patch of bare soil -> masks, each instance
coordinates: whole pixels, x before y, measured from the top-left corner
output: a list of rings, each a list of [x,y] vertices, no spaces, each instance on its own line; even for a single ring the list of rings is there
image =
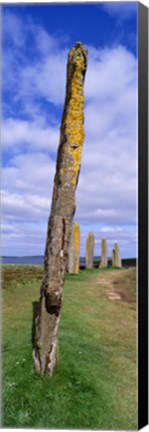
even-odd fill
[[[98,279],[98,284],[101,285],[109,285],[110,283],[110,281],[108,280],[105,279],[107,278],[103,278],[99,280]]]
[[[106,294],[110,301],[111,300],[121,300],[125,301],[129,303],[132,303],[136,301],[136,270],[137,269],[134,268],[130,269],[126,269],[119,271],[109,271],[104,273],[104,278],[103,275],[99,275],[97,282],[98,285],[101,285],[106,288],[105,290]]]
[[[113,282],[115,292],[116,292],[121,296],[122,300],[123,300],[129,303],[133,303],[136,302],[136,293],[137,289],[136,274],[136,270],[137,269],[134,268],[126,270],[126,274],[122,275],[122,277],[116,278]]]
[[[121,300],[121,296],[118,294],[112,291],[111,293],[111,290],[108,294],[109,299],[112,300]]]

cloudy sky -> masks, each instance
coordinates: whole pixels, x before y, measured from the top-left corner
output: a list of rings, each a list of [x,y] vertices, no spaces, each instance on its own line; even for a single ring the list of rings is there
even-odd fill
[[[88,232],[93,230],[95,237],[95,255],[100,255],[100,245],[102,237],[107,239],[109,257],[115,240],[119,242],[122,257],[136,257],[137,226],[137,86],[137,2],[106,3],[94,4],[32,5],[16,5],[2,6],[2,49],[3,71],[2,89],[3,95],[2,155],[3,159],[2,186],[2,217],[3,243],[2,254],[10,256],[40,255],[44,253],[47,225],[51,202],[57,150],[59,141],[59,133],[64,101],[66,78],[66,68],[68,51],[76,41],[81,41],[88,46],[89,59],[85,85],[85,138],[80,176],[76,196],[77,209],[74,220],[80,223],[81,231],[81,255],[85,256],[85,243]]]

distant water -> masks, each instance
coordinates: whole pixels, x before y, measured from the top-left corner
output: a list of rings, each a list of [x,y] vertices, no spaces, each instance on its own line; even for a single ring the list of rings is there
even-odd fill
[[[42,256],[33,256],[15,257],[9,257],[4,256],[3,258],[2,256],[2,264],[13,264],[18,265],[20,264],[25,265],[23,264],[30,265],[43,265],[44,261],[44,257]],[[85,264],[85,258],[80,258],[80,262],[81,264]]]
[[[42,256],[25,256],[23,257],[2,257],[2,264],[13,264],[18,265],[20,264],[25,265],[23,264],[32,265],[42,265],[44,261],[44,257]]]
[[[25,265],[43,265],[44,259],[44,257],[42,256],[33,256],[15,257],[9,257],[4,256],[1,260],[3,265],[4,264]],[[136,265],[136,258],[125,258],[127,259],[122,259],[122,266],[135,267]],[[85,259],[84,257],[80,257],[80,266],[83,268],[85,265]],[[100,258],[101,257],[94,257],[94,266],[98,266],[98,265]],[[108,261],[108,265],[111,266],[112,264],[110,258]]]

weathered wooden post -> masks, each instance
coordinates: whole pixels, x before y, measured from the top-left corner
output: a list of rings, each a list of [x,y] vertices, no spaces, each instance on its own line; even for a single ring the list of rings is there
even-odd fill
[[[86,244],[86,268],[89,269],[93,267],[93,263],[94,249],[94,234],[91,232],[90,231],[87,237]]]
[[[69,253],[68,266],[68,272],[72,274],[78,274],[79,272],[79,266],[80,248],[80,226],[78,223],[74,222],[72,224],[72,228],[69,246],[69,250],[68,255]]]
[[[102,239],[101,246],[101,257],[100,268],[102,268],[107,267],[108,263],[107,248],[107,243],[106,239]]]
[[[82,150],[84,139],[84,81],[87,65],[88,52],[87,47],[78,42],[69,52],[67,68],[67,78],[66,95],[61,127],[60,141],[57,158],[56,173],[54,181],[54,188],[52,200],[51,212],[49,220],[45,253],[43,278],[40,292],[39,307],[39,311],[35,321],[34,342],[33,340],[34,347],[33,352],[34,366],[37,373],[43,374],[46,370],[51,377],[56,362],[57,340],[58,328],[63,297],[63,289],[68,257],[68,248],[71,231],[72,221],[75,211],[75,190],[77,185],[80,170]]]

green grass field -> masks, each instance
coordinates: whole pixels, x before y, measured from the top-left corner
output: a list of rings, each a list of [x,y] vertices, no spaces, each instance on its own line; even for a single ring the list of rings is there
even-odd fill
[[[51,379],[47,375],[41,378],[35,374],[33,369],[31,335],[32,329],[32,303],[38,299],[42,271],[42,267],[24,266],[3,266],[3,324],[2,333],[3,337],[2,388],[2,410],[3,416],[2,427],[58,428],[97,429],[137,429],[137,377],[136,354],[136,293],[135,269],[128,270],[124,269],[82,271],[79,275],[67,275],[64,290],[64,301],[61,316],[59,332],[59,358],[54,375]]]

